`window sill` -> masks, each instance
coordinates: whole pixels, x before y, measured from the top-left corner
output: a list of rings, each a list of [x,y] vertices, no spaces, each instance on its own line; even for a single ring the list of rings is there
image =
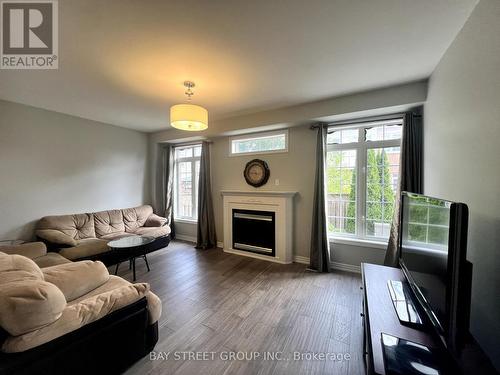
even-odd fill
[[[194,220],[182,218],[175,218],[174,216],[174,223],[176,222],[180,223],[191,224],[196,225],[197,224],[197,220]]]
[[[334,244],[342,244],[346,245],[366,247],[371,248],[385,250],[387,249],[388,242],[380,241],[368,240],[356,238],[341,237],[337,237],[329,236],[329,241]]]

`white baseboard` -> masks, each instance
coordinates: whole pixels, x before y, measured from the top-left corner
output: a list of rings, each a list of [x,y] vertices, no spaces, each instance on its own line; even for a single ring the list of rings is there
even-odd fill
[[[180,234],[176,234],[175,239],[181,240],[189,242],[196,243],[196,237],[189,236]]]
[[[293,261],[296,263],[307,264],[308,266],[310,262],[310,258],[308,257],[300,256],[296,255],[293,257]]]
[[[222,248],[223,250],[224,246],[224,245],[222,241],[217,241],[217,246],[218,248]]]
[[[360,266],[336,262],[330,262],[330,268],[333,269],[350,272],[357,273],[361,273]],[[297,256],[297,255],[293,257],[293,261],[296,263],[306,264],[309,265],[310,263],[310,259],[309,257],[301,256]]]
[[[330,262],[330,267],[333,269],[350,272],[357,273],[359,273],[360,275],[361,271],[360,266],[336,262]]]

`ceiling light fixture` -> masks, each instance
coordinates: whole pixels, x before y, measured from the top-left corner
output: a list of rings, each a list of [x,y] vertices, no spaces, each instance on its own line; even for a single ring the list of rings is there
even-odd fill
[[[190,104],[181,104],[173,105],[170,109],[170,118],[171,126],[180,130],[193,131],[200,131],[208,128],[208,111],[204,107],[188,103]],[[195,87],[195,83],[190,81],[186,81],[183,83],[186,88],[185,94],[188,98],[188,101],[191,101],[191,96],[195,94],[192,89]]]

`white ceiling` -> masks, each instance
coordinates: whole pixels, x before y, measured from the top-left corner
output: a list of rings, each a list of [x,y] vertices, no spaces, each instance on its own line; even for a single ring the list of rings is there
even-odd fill
[[[193,102],[208,107],[211,120],[260,110],[285,106],[416,80],[428,77],[469,16],[478,0],[226,0],[184,0],[180,1],[124,0],[59,0],[59,69],[52,71],[0,70],[0,98],[143,131],[163,130],[168,127],[168,112],[170,105],[184,101],[182,81],[189,79],[197,82]]]

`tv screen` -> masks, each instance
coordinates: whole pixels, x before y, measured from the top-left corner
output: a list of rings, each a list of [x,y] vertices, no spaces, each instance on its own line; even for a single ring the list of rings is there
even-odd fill
[[[449,283],[448,261],[449,253],[450,209],[453,202],[404,192],[402,196],[400,239],[401,254],[400,259],[401,266],[416,296],[433,324],[442,335],[448,325],[447,298],[447,287]]]

